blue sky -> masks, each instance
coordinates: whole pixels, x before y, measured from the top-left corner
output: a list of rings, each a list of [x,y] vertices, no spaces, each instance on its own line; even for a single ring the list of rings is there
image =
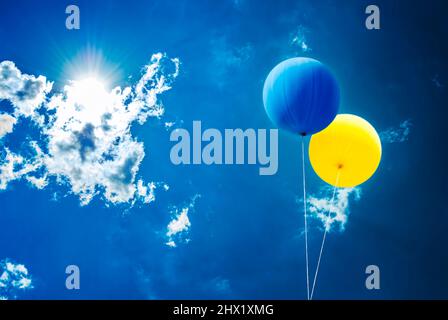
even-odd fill
[[[319,299],[355,299],[448,298],[448,255],[443,242],[448,216],[444,201],[447,190],[445,127],[447,80],[444,5],[436,0],[430,9],[422,0],[411,7],[403,1],[375,1],[381,8],[381,31],[368,31],[364,26],[366,1],[256,1],[252,0],[190,1],[75,1],[81,11],[81,30],[69,31],[65,28],[65,8],[70,2],[5,0],[0,3],[0,62],[11,78],[7,88],[0,86],[0,116],[3,133],[0,142],[0,186],[5,185],[0,192],[0,276],[7,273],[7,287],[0,295],[13,299],[166,299],[171,298],[302,299],[306,297],[299,137],[281,131],[279,137],[279,170],[274,176],[259,176],[257,166],[174,166],[170,160],[170,132],[177,127],[191,129],[193,120],[200,120],[206,128],[273,128],[262,107],[262,84],[271,68],[284,59],[296,56],[309,56],[324,62],[333,72],[341,87],[341,113],[353,113],[369,120],[380,133],[383,143],[383,159],[374,177],[344,198],[349,204],[339,207],[348,218],[342,231],[335,227],[328,237],[315,297]],[[373,263],[381,269],[381,291],[366,291],[364,268]],[[327,198],[326,185],[314,174],[307,160],[308,193],[316,198]],[[70,291],[65,288],[65,266],[76,263],[81,269],[81,290]],[[309,236],[313,271],[322,234],[322,224],[313,219]],[[76,103],[61,102],[64,93],[74,100],[102,106],[96,115],[76,111]],[[27,95],[12,88],[11,83],[21,86],[29,79],[38,88]],[[105,81],[106,90],[97,81],[74,83],[92,72]],[[88,123],[93,122],[109,134],[92,136]],[[93,96],[80,95],[92,89]],[[118,85],[123,91],[110,93]],[[147,91],[159,83],[157,91]]]

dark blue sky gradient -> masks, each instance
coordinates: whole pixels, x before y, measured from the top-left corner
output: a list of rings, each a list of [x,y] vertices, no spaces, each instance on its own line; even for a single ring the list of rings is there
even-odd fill
[[[354,113],[369,120],[380,132],[409,118],[413,124],[408,142],[383,145],[382,163],[374,177],[363,185],[361,200],[350,203],[350,215],[344,232],[329,233],[315,297],[319,299],[379,299],[448,298],[448,252],[445,245],[448,211],[444,202],[448,191],[446,137],[447,36],[446,9],[443,1],[259,1],[251,0],[229,1],[136,1],[45,1],[1,0],[0,5],[0,60],[12,60],[24,73],[47,76],[60,89],[70,77],[70,63],[82,71],[84,53],[88,50],[102,52],[104,73],[113,70],[113,84],[124,86],[137,77],[153,53],[161,51],[181,60],[181,72],[171,91],[162,96],[167,115],[160,121],[152,119],[142,126],[134,124],[133,135],[145,143],[146,156],[141,165],[139,175],[148,181],[166,181],[171,187],[168,193],[159,192],[155,203],[135,208],[123,215],[124,206],[107,207],[99,197],[84,208],[66,186],[51,185],[43,191],[30,188],[23,181],[12,183],[7,190],[0,193],[0,259],[9,258],[26,265],[33,276],[35,288],[18,296],[27,299],[110,299],[182,298],[305,299],[305,280],[302,207],[295,199],[301,197],[300,138],[281,131],[279,138],[279,172],[273,176],[258,176],[258,166],[173,166],[169,158],[169,132],[160,123],[164,121],[183,121],[184,128],[191,129],[192,120],[201,120],[204,128],[272,128],[262,104],[263,81],[272,67],[285,58],[296,56],[300,49],[290,45],[291,36],[300,25],[307,29],[307,42],[312,50],[301,54],[321,60],[333,71],[341,87],[341,113]],[[170,217],[169,206],[187,204],[196,193],[201,195],[191,213],[190,243],[168,248],[164,235]],[[364,26],[364,8],[373,2],[381,7],[381,31],[368,31]],[[365,266],[376,263],[381,269],[381,290],[374,292],[364,289]],[[72,32],[65,29],[65,6],[74,3],[81,8],[81,30]],[[81,268],[81,291],[65,290],[65,266],[76,263]],[[310,242],[312,271],[317,257],[321,234],[314,226]],[[307,163],[308,191],[316,194],[323,185]],[[11,143],[19,146],[29,132],[26,123],[21,123]],[[55,191],[60,197],[52,201]],[[439,79],[441,88],[432,79]],[[3,101],[0,108],[8,108]]]

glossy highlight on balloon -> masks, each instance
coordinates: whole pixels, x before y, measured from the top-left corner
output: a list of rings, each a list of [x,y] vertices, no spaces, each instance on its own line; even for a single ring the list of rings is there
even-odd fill
[[[286,60],[282,62],[272,69],[264,83],[263,96],[263,100],[266,112],[271,120],[277,127],[303,136],[313,134],[322,130],[330,124],[336,116],[338,112],[340,96],[337,82],[327,67],[315,59],[299,57]]]
[[[314,170],[319,177],[326,182],[336,187],[354,187],[361,184],[366,181],[374,174],[380,163],[382,151],[380,138],[373,126],[361,117],[349,114],[340,114],[335,119],[326,129],[312,136],[309,147],[309,156],[311,164]]]

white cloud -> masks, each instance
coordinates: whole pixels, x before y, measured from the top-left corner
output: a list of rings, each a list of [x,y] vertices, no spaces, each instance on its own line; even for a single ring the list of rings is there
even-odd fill
[[[230,282],[229,280],[221,277],[216,277],[211,281],[213,289],[221,293],[231,293],[231,289]]]
[[[291,34],[290,39],[290,44],[294,49],[298,50],[297,54],[301,52],[302,53],[304,53],[312,51],[311,47],[309,47],[307,40],[307,36],[306,36],[309,32],[309,30],[303,26],[301,25]]]
[[[190,207],[184,207],[186,208],[182,208],[181,213],[176,216],[168,225],[167,229],[168,229],[166,235],[170,238],[175,235],[184,231],[186,231],[190,228],[191,224],[188,216],[189,208]]]
[[[201,195],[195,195],[191,201],[188,205],[181,208],[174,207],[172,211],[173,219],[168,223],[167,229],[166,236],[168,240],[165,245],[172,247],[176,247],[177,245],[176,241],[182,241],[189,242],[189,239],[184,239],[184,234],[188,232],[191,226],[191,223],[188,215],[190,211],[194,208],[196,201]]]
[[[143,184],[145,183],[141,180],[140,179],[137,183],[137,191],[138,195],[142,200],[145,203],[150,203],[154,201],[155,201],[155,190],[158,186],[153,182],[149,183],[146,185]],[[167,191],[167,189],[165,189],[166,184],[162,185],[164,186],[165,191]]]
[[[337,188],[334,199],[332,199],[333,193],[333,188],[325,187],[322,191],[322,197],[309,196],[307,200],[308,210],[310,216],[319,220],[327,231],[331,231],[334,226],[339,226],[339,230],[343,231],[349,214],[349,199],[351,195],[355,200],[359,200],[361,195],[361,190],[359,187],[355,188]]]
[[[386,130],[379,133],[380,138],[383,143],[399,143],[407,141],[411,130],[412,124],[410,120],[405,120],[400,123],[399,127],[393,127],[389,128]]]
[[[32,278],[29,273],[26,267],[22,264],[16,264],[8,259],[3,259],[5,260],[0,261],[0,299],[4,300],[17,298],[17,295],[20,291],[34,288],[33,287],[32,282]]]
[[[43,76],[38,77],[23,75],[12,62],[7,61],[0,64],[5,74],[0,80],[0,99],[6,99],[12,102],[16,114],[30,117],[41,128],[45,148],[39,148],[40,153],[30,159],[18,154],[12,154],[6,146],[6,158],[0,165],[0,189],[6,189],[9,182],[23,177],[36,187],[40,189],[47,187],[50,178],[61,184],[69,185],[72,193],[78,196],[82,205],[88,204],[96,195],[100,195],[108,204],[133,203],[137,200],[147,203],[154,201],[154,191],[157,186],[153,183],[146,184],[136,177],[145,154],[144,144],[131,134],[131,126],[136,123],[144,124],[149,117],[161,117],[165,109],[157,97],[171,88],[172,83],[179,73],[179,59],[168,59],[164,54],[158,53],[153,55],[149,64],[143,68],[142,75],[134,86],[118,87],[108,91],[98,79],[91,78],[79,81],[70,81],[61,92],[55,93],[48,97],[42,107],[43,112],[38,116],[34,111],[44,100],[45,95],[51,87]],[[22,87],[31,87],[28,93],[19,100],[19,92],[23,91]],[[17,170],[17,164],[24,165],[23,169]],[[20,85],[20,81],[32,83],[28,85]],[[43,172],[36,176],[38,169]],[[37,142],[32,143],[38,147]],[[44,154],[41,150],[47,150]]]
[[[246,62],[253,56],[253,46],[249,43],[239,46],[232,46],[226,37],[219,37],[212,40],[210,43],[213,67],[209,69],[212,73],[211,78],[221,87],[234,80],[233,73],[237,72],[241,72],[241,69]]]
[[[175,242],[172,240],[169,241],[165,244],[170,247],[174,247],[173,248],[177,246]]]
[[[0,100],[9,100],[15,108],[15,117],[24,116],[30,117],[33,116],[36,109],[44,102],[46,94],[52,90],[52,82],[47,82],[46,77],[42,76],[36,77],[32,75],[22,74],[12,61],[4,61],[0,63]]]
[[[172,128],[175,124],[175,122],[165,122],[164,125],[166,129],[168,129]]]
[[[26,176],[26,178],[32,185],[38,189],[44,189],[48,184],[48,178],[46,174],[44,176],[37,178],[39,177],[31,176]]]
[[[4,113],[0,113],[0,139],[6,135],[7,134],[12,132],[13,130],[14,125],[16,124],[17,120],[16,118]]]
[[[21,179],[22,177],[26,177],[30,174],[34,173],[43,166],[42,158],[43,154],[41,149],[34,141],[30,145],[34,152],[34,157],[26,158],[18,154],[11,152],[8,148],[4,148],[5,156],[3,159],[0,159],[0,190],[6,190],[9,182]]]

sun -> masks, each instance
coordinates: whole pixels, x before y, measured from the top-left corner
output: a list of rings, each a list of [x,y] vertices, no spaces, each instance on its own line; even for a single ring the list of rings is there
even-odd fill
[[[87,108],[93,108],[97,109],[107,101],[108,93],[106,90],[104,81],[100,80],[100,78],[94,77],[87,77],[81,80],[76,80],[72,82],[71,93],[78,103],[82,105]]]
[[[102,117],[112,109],[113,105],[113,96],[106,86],[105,82],[99,77],[88,76],[79,80],[72,80],[69,85],[65,87],[67,99],[71,100],[71,104],[77,108],[73,112],[76,112],[78,118],[83,120],[83,122],[88,122],[94,125],[101,125]]]
[[[91,45],[80,48],[75,54],[69,54],[63,56],[64,62],[62,68],[63,72],[60,79],[63,79],[81,81],[88,80],[93,78],[106,85],[114,86],[121,77],[120,66],[122,62],[118,63],[109,59],[102,49]]]

